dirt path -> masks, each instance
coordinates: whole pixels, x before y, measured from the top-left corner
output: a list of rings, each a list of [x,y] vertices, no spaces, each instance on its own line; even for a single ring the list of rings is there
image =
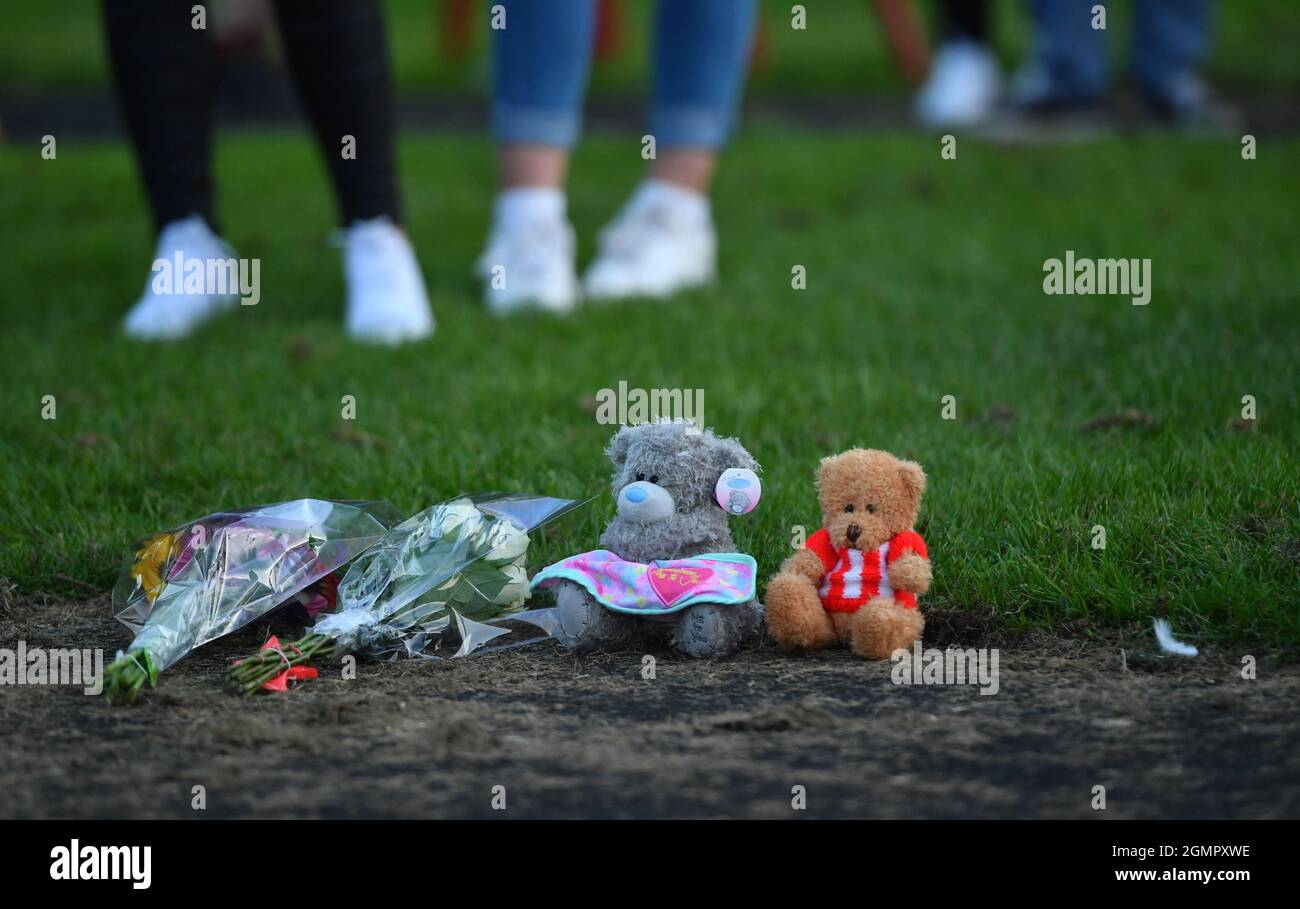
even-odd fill
[[[572,658],[549,644],[453,662],[361,665],[358,681],[342,681],[333,666],[299,691],[243,701],[220,687],[227,660],[258,646],[261,629],[209,646],[164,674],[160,687],[136,707],[120,710],[71,688],[0,686],[0,817],[191,817],[192,786],[206,787],[208,816],[403,817],[702,817],[1090,817],[1093,786],[1105,785],[1108,817],[1300,817],[1300,667],[1259,664],[1257,681],[1240,679],[1240,654],[1208,653],[1190,661],[1144,657],[1120,637],[1088,645],[1059,638],[1003,639],[960,615],[933,615],[928,645],[1000,646],[1000,691],[983,697],[975,687],[894,685],[888,664],[869,664],[840,652],[792,658],[767,645],[714,665],[657,653],[656,679],[643,680],[641,653]],[[103,647],[110,653],[126,641],[101,599],[81,604],[11,605],[0,618],[0,647]],[[506,786],[506,811],[491,809],[493,786]],[[791,809],[793,786],[807,790],[806,811]]]

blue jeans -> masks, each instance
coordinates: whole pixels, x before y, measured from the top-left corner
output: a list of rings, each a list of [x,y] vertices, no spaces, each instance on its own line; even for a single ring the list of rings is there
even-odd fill
[[[749,57],[756,14],[756,0],[658,0],[654,42],[654,85],[649,127],[658,147],[691,147],[715,149],[723,145],[732,131]],[[491,119],[494,138],[500,142],[528,142],[571,148],[580,136],[583,100],[588,76],[596,14],[596,0],[503,0],[506,28],[494,30],[494,81]]]
[[[1211,16],[1211,0],[1136,0],[1132,47],[1133,75],[1141,91],[1158,101],[1168,97],[1176,80],[1202,63],[1208,48]],[[1093,3],[1088,0],[1032,0],[1031,6],[1036,26],[1036,56],[1047,72],[1052,98],[1065,102],[1084,103],[1098,100],[1107,89],[1107,63],[1102,38],[1105,32],[1091,28]]]

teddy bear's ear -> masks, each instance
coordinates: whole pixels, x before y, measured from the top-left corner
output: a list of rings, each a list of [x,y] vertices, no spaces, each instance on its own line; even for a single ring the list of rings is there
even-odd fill
[[[624,426],[614,435],[606,449],[606,455],[614,465],[616,469],[621,469],[626,462],[632,440],[630,430],[634,427]]]
[[[827,467],[839,457],[839,455],[831,455],[822,457],[819,462],[815,475],[814,481],[817,488],[821,488]]]
[[[916,462],[900,460],[898,464],[899,475],[903,486],[908,492],[914,508],[919,507],[927,482],[927,478],[921,466]]]
[[[760,469],[758,463],[742,445],[735,438],[717,437],[713,440],[712,451],[713,467],[720,472],[732,468],[746,469],[757,473]]]
[[[820,460],[814,478],[815,487],[819,490],[821,490],[825,481],[834,465],[838,464],[854,451],[860,451],[860,449],[851,449],[833,455],[823,456]]]

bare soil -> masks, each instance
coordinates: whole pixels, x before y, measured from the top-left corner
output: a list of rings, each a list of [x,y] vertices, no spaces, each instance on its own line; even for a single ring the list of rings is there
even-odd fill
[[[726,662],[697,662],[658,652],[654,679],[643,679],[640,652],[574,657],[547,643],[459,660],[360,665],[357,680],[344,681],[336,665],[321,666],[321,678],[290,692],[242,699],[223,685],[229,660],[257,649],[266,624],[201,649],[168,671],[138,704],[123,709],[69,687],[0,687],[0,817],[72,818],[95,817],[1000,817],[1300,817],[1300,669],[1259,654],[1256,680],[1241,679],[1241,653],[1209,651],[1196,658],[1161,657],[1143,651],[1149,636],[1073,629],[1061,636],[1009,634],[988,617],[931,611],[926,646],[999,647],[1000,690],[986,697],[973,686],[898,686],[891,681],[891,664],[864,662],[843,651],[791,657],[767,643]],[[0,603],[0,647],[103,647],[108,658],[129,640],[102,597],[83,602],[47,601]],[[192,786],[206,788],[206,811],[192,809]],[[1104,813],[1091,807],[1098,784],[1107,789]],[[505,786],[505,811],[491,807],[495,786]],[[796,785],[806,790],[806,810],[791,808]]]

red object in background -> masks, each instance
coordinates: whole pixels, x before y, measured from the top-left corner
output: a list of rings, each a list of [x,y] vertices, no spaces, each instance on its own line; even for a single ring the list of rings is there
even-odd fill
[[[750,59],[750,71],[761,71],[769,68],[771,61],[771,53],[769,31],[767,20],[761,16],[761,9],[756,25]]]
[[[439,43],[443,53],[447,58],[458,61],[468,56],[471,44],[470,11],[474,0],[443,0]]]
[[[473,40],[472,27],[472,8],[477,0],[444,0],[439,30],[440,34],[439,43],[443,53],[447,58],[458,61],[465,59],[471,52]],[[616,56],[622,50],[624,27],[624,12],[621,0],[602,0],[598,3],[594,43],[597,59],[608,59]]]
[[[887,42],[901,72],[912,84],[919,84],[929,68],[929,47],[925,32],[910,0],[871,0],[885,32]]]
[[[623,43],[624,21],[622,0],[599,0],[597,7],[595,38],[595,52],[598,60],[604,60],[616,57],[622,49]]]

